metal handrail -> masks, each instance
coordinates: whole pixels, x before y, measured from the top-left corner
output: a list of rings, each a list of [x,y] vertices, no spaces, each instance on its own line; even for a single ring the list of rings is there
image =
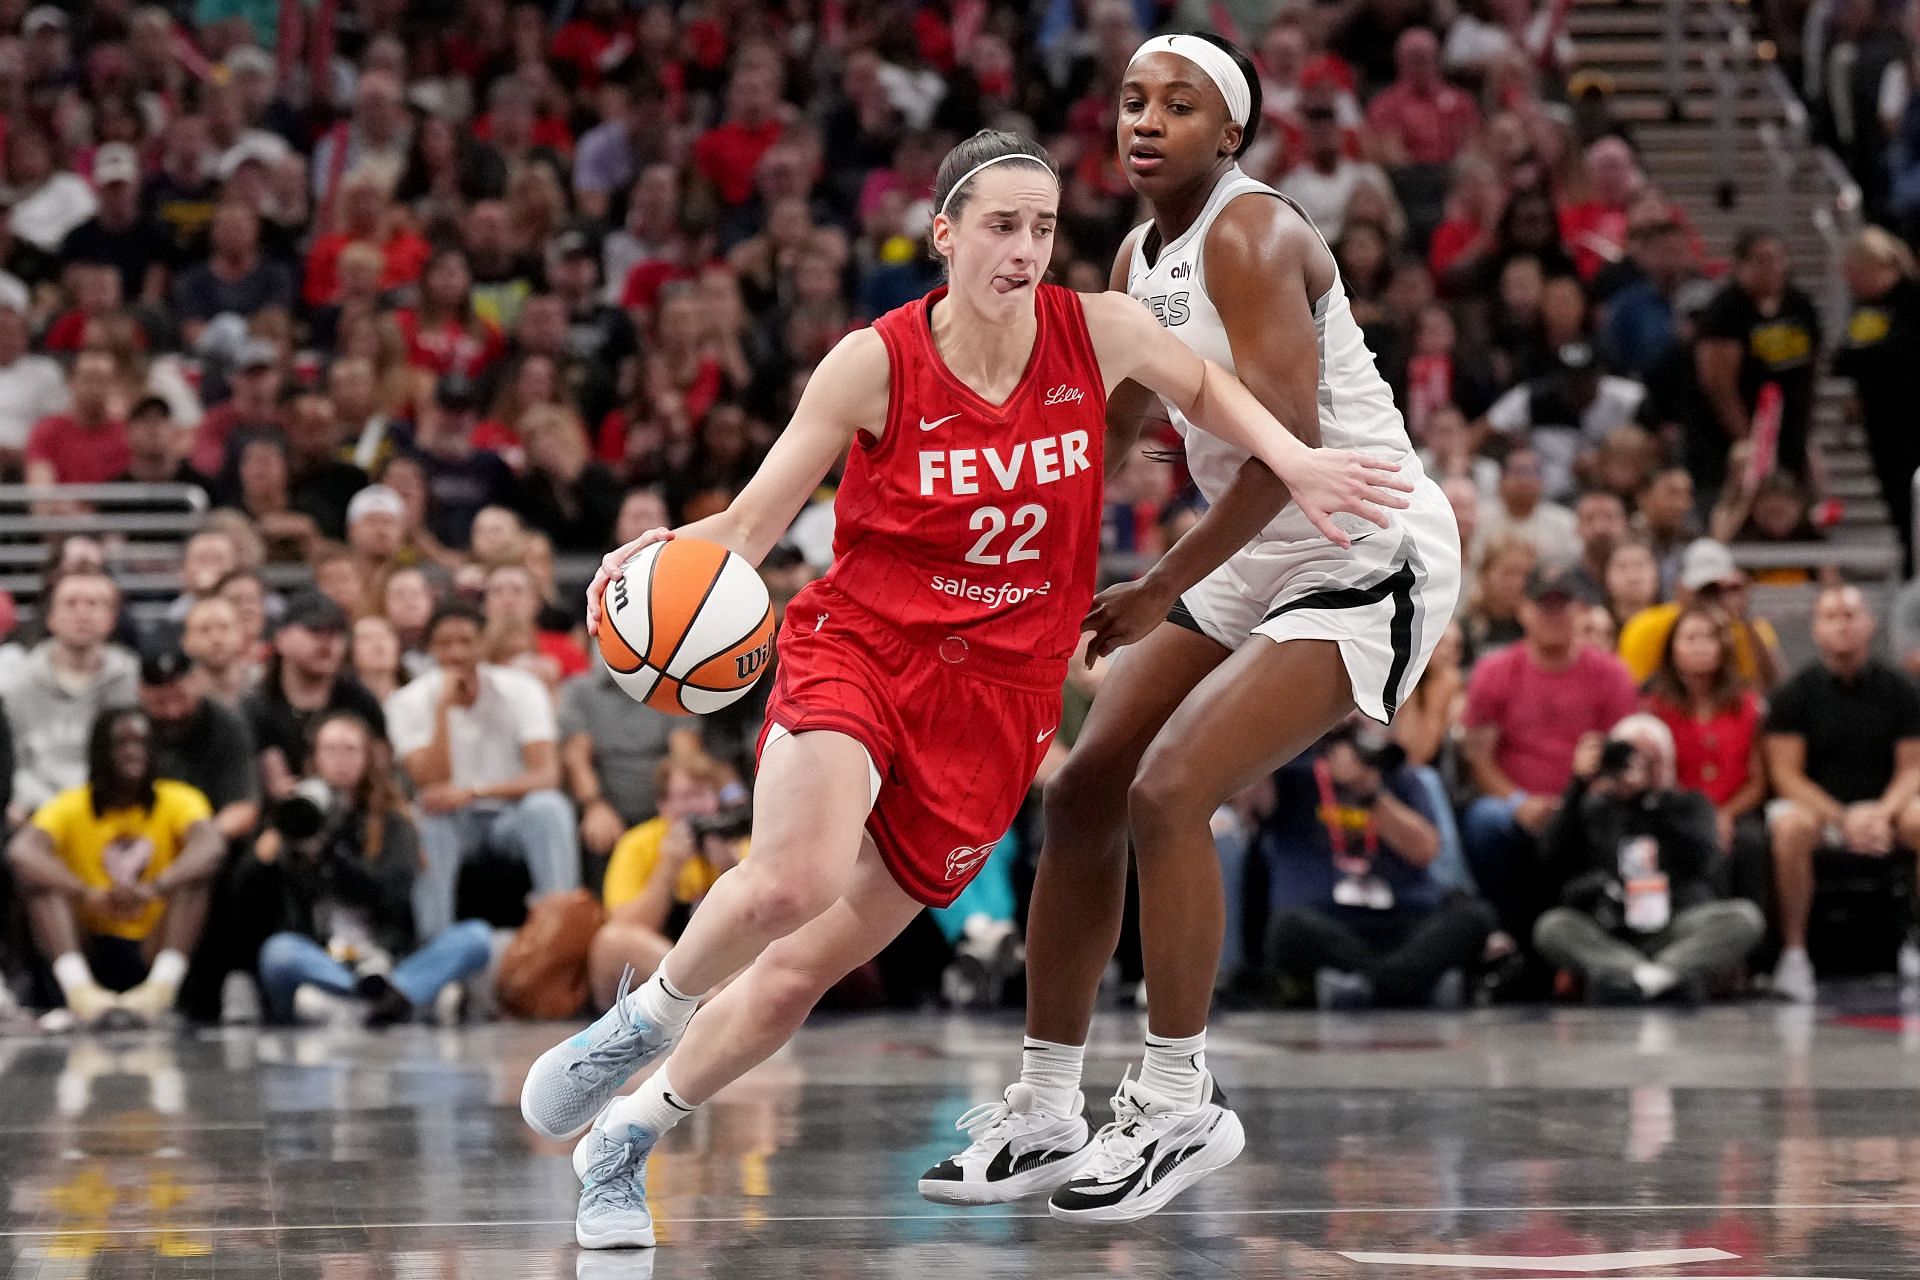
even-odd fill
[[[102,484],[62,484],[54,485],[0,484],[0,507],[12,505],[25,506],[41,502],[82,502],[99,506],[111,506],[121,503],[149,503],[177,499],[184,512],[199,514],[208,510],[207,494],[198,486],[182,484],[106,483]]]

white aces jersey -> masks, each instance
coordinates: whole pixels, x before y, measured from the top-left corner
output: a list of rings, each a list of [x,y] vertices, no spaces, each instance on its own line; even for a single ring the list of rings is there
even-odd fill
[[[1336,267],[1332,285],[1313,305],[1320,368],[1319,397],[1321,442],[1325,447],[1355,450],[1399,462],[1403,480],[1416,481],[1424,474],[1409,441],[1401,415],[1355,320]],[[1285,201],[1286,197],[1234,166],[1222,175],[1196,221],[1148,263],[1145,231],[1135,237],[1128,272],[1128,293],[1147,304],[1161,324],[1198,354],[1237,373],[1228,334],[1206,290],[1204,247],[1211,225],[1232,200],[1252,192]],[[1192,426],[1174,406],[1166,405],[1167,414],[1185,442],[1187,465],[1197,487],[1209,503],[1217,502],[1250,455]],[[1291,503],[1261,532],[1260,542],[1321,541],[1321,535]],[[1375,527],[1356,515],[1337,516],[1341,528],[1356,534]],[[1292,200],[1286,203],[1307,217]]]

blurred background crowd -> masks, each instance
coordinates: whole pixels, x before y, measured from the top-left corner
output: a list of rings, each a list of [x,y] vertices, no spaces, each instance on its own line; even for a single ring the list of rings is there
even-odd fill
[[[403,1021],[418,1017],[569,1016],[655,964],[712,881],[742,856],[762,695],[705,720],[670,719],[628,700],[590,655],[580,588],[604,548],[725,505],[780,431],[812,369],[839,337],[939,282],[925,245],[933,171],[951,143],[989,125],[1042,137],[1064,173],[1053,278],[1093,291],[1139,211],[1114,157],[1117,83],[1134,47],[1160,29],[1219,29],[1255,54],[1266,104],[1245,168],[1296,199],[1320,227],[1425,464],[1454,504],[1469,584],[1445,643],[1393,729],[1354,723],[1216,816],[1231,902],[1223,999],[1342,1008],[1540,998],[1689,1002],[1762,990],[1811,1001],[1819,974],[1920,973],[1911,885],[1920,821],[1920,616],[1854,583],[1827,543],[1847,514],[1821,450],[1823,387],[1844,376],[1906,572],[1919,435],[1901,383],[1920,351],[1913,172],[1920,136],[1905,8],[1859,0],[1764,5],[1766,29],[1878,220],[1846,243],[1833,280],[1795,282],[1782,227],[1721,234],[1653,184],[1608,75],[1580,65],[1566,4],[1513,0],[1048,0],[686,0],[197,0],[0,4],[0,476],[40,487],[0,502],[0,560],[21,587],[0,602],[6,857],[0,996],[53,1026],[166,1018]],[[1062,691],[1068,715],[1026,813],[959,904],[928,916],[835,995],[846,1007],[1015,1000],[1041,793],[1100,686],[1099,664]],[[1146,448],[1111,483],[1104,534],[1111,578],[1127,577],[1191,527],[1200,503],[1178,463]],[[831,560],[831,481],[762,568],[778,607]],[[1768,602],[1798,588],[1811,627],[1774,627]],[[1116,1000],[1138,983],[1131,938],[1113,967]],[[1847,290],[1841,331],[1813,297],[1836,282]]]

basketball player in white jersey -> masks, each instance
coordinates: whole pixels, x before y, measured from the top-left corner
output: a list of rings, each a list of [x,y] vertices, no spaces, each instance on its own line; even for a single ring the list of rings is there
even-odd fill
[[[1447,498],[1421,470],[1396,407],[1356,324],[1329,248],[1301,210],[1237,168],[1259,118],[1260,83],[1246,57],[1218,36],[1179,35],[1148,40],[1130,61],[1119,103],[1119,149],[1133,188],[1150,203],[1154,219],[1128,236],[1111,276],[1196,351],[1234,370],[1265,407],[1304,441],[1392,458],[1415,488],[1384,530],[1347,526],[1354,544],[1342,549],[1315,531],[1267,468],[1197,431],[1170,405],[1194,481],[1211,505],[1204,519],[1140,580],[1102,593],[1089,616],[1092,655],[1130,644],[1106,680],[1070,757],[1046,787],[1045,838],[1027,931],[1028,1030],[1020,1082],[961,1121],[971,1145],[922,1177],[922,1195],[947,1204],[988,1204],[1049,1190],[1053,1217],[1096,1222],[1142,1218],[1242,1150],[1243,1130],[1205,1069],[1205,1031],[1223,933],[1224,895],[1209,819],[1218,806],[1310,746],[1356,709],[1385,723],[1416,684],[1455,607],[1460,575],[1458,533]],[[1136,851],[1149,1014],[1143,1068],[1113,1096],[1114,1121],[1090,1139],[1080,1090],[1082,1057],[1099,983],[1121,930],[1129,824]],[[1140,414],[1150,399],[1119,388],[1108,412]]]

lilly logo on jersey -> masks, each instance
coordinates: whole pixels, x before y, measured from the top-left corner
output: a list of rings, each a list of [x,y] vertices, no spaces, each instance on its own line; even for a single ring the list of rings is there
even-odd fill
[[[1048,485],[1089,470],[1089,433],[1077,429],[1059,436],[1017,442],[1004,454],[997,447],[924,450],[919,453],[920,495],[929,497],[939,491],[961,496],[980,494],[984,483],[1010,493],[1024,484]]]
[[[1080,388],[1062,384],[1050,390],[1042,404],[1047,407],[1080,402],[1084,400],[1084,391]]]
[[[962,847],[952,850],[947,857],[946,878],[949,882],[964,878],[985,862],[997,844],[997,840],[990,841],[971,848]]]

